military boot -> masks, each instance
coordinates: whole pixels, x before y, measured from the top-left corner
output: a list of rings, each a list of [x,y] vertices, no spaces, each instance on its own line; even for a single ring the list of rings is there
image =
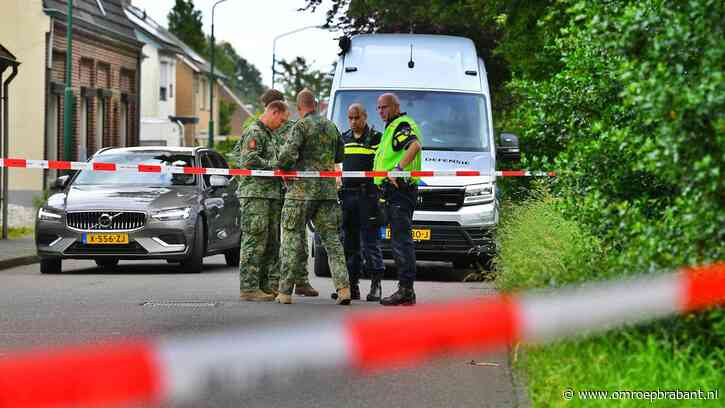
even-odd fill
[[[370,291],[366,298],[367,302],[377,302],[381,300],[382,294],[381,280],[379,279],[373,278],[371,281]]]
[[[385,306],[410,306],[416,304],[416,297],[413,288],[412,282],[400,282],[398,286],[398,290],[390,296],[382,299],[380,303]]]
[[[336,295],[336,304],[339,305],[350,305],[351,301],[351,297],[350,288],[341,288],[343,289],[338,289]]]
[[[259,289],[249,291],[240,291],[240,299],[244,301],[263,302],[274,301],[274,296],[266,293]]]
[[[361,297],[360,292],[359,285],[355,284],[350,286],[350,291],[351,299],[354,300],[360,300]],[[338,294],[339,293],[335,292],[331,294],[331,298],[335,301],[338,297]]]
[[[274,281],[270,281],[269,286],[262,287],[262,291],[263,291],[268,294],[270,294],[276,297],[278,293],[279,283]]]
[[[309,282],[305,282],[300,284],[296,284],[295,287],[294,294],[299,296],[314,297],[319,296],[319,292],[311,286]]]
[[[275,300],[277,303],[284,304],[292,304],[292,296],[287,294],[281,293],[281,292],[276,296]]]

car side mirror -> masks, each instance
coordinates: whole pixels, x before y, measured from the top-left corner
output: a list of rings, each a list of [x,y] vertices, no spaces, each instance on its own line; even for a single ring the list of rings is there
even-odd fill
[[[517,135],[510,133],[502,133],[500,136],[500,143],[497,147],[497,155],[500,160],[507,160],[511,161],[516,162],[520,161],[521,156],[518,137]]]
[[[210,177],[209,184],[212,188],[223,187],[227,187],[230,183],[229,179],[227,177],[220,175],[211,175]]]
[[[69,181],[70,177],[69,175],[65,175],[59,177],[52,182],[51,188],[55,190],[64,190],[67,185]]]

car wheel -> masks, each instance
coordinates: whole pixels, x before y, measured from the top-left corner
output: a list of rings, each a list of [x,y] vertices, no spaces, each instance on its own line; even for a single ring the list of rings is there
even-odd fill
[[[328,261],[328,257],[325,248],[315,242],[314,245],[314,274],[318,277],[330,277],[331,273]]]
[[[119,259],[115,258],[97,258],[96,260],[95,258],[95,262],[99,267],[106,268],[111,268],[117,266],[119,262]]]
[[[57,274],[61,272],[62,266],[62,262],[61,258],[44,258],[40,260],[40,272],[43,274]]]
[[[181,261],[181,267],[183,272],[188,273],[200,273],[203,267],[204,245],[204,225],[201,216],[197,216],[194,232],[194,237],[192,243],[192,247],[189,256],[185,259]]]
[[[229,249],[224,252],[225,259],[226,261],[226,265],[232,267],[232,266],[237,267],[239,266],[240,260],[240,247],[236,247],[236,248]]]

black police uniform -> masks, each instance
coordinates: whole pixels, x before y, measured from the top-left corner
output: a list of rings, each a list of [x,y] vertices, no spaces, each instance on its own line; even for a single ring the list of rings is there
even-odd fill
[[[367,301],[379,301],[381,296],[380,282],[383,276],[384,268],[382,253],[379,243],[379,228],[381,224],[379,206],[379,193],[371,178],[343,178],[342,191],[343,226],[342,236],[353,298],[360,295],[358,283],[361,270],[364,264],[365,271],[372,279],[370,292],[367,297]],[[367,126],[359,140],[351,129],[342,134],[345,147],[345,155],[343,166],[343,171],[368,171],[372,170],[376,150],[381,139],[381,133]]]

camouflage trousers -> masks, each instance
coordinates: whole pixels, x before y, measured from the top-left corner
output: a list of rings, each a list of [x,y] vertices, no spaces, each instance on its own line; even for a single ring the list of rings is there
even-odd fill
[[[304,247],[304,255],[303,257],[305,261],[298,264],[296,268],[289,270],[293,277],[295,285],[300,286],[305,284],[309,285],[309,280],[306,261],[308,257],[307,244]],[[294,239],[301,239],[306,241],[306,227],[301,230],[289,231],[282,230],[281,232],[282,236],[281,241],[285,240],[284,235],[287,234],[299,234],[299,237]],[[275,280],[270,279],[270,285],[275,288],[278,288],[279,278],[279,271],[276,271],[277,275]],[[302,255],[300,255],[301,259]]]
[[[241,198],[241,227],[242,231],[240,253],[240,290],[245,291],[252,291],[258,289],[269,289],[271,280],[274,285],[279,279],[280,220],[281,206],[281,200],[258,198]]]
[[[281,266],[282,274],[279,287],[280,293],[291,294],[295,283],[295,273],[301,265],[306,268],[307,258],[306,246],[307,242],[305,231],[307,220],[310,220],[321,237],[322,243],[327,252],[333,282],[336,289],[349,287],[349,282],[343,248],[339,238],[339,231],[341,223],[341,210],[339,204],[333,200],[285,200],[282,210],[282,219],[283,239],[281,245]]]

